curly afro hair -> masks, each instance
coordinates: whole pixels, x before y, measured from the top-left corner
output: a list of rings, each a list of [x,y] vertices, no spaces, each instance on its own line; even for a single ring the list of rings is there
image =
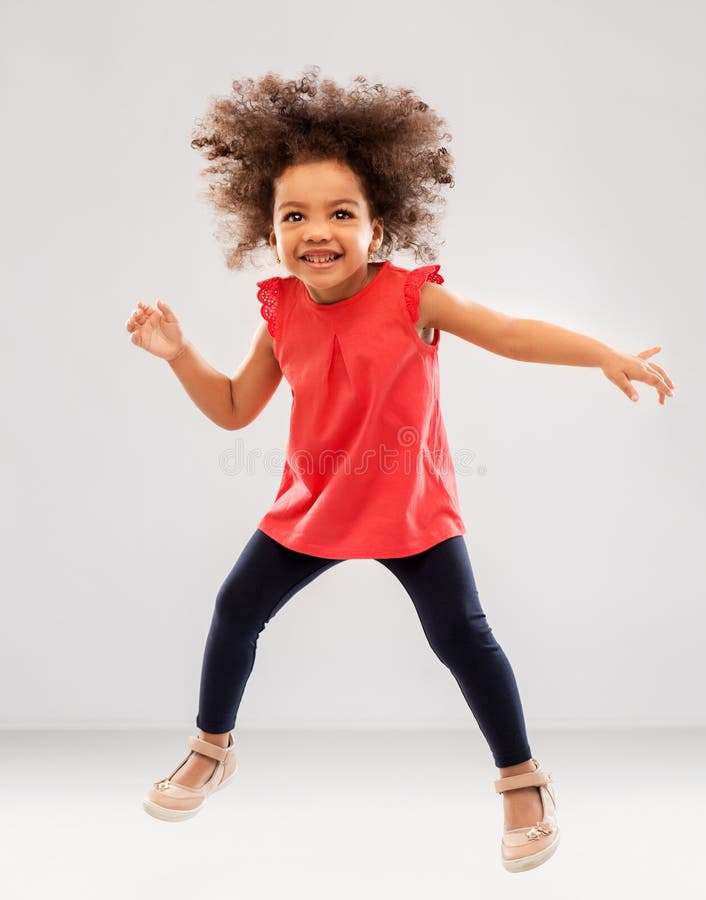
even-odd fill
[[[292,164],[330,159],[348,165],[359,179],[369,207],[370,218],[383,219],[384,237],[376,255],[387,258],[394,250],[413,249],[416,261],[433,262],[437,252],[436,239],[441,185],[453,186],[453,157],[441,141],[451,139],[444,120],[408,88],[369,83],[363,75],[355,77],[355,86],[348,91],[331,80],[318,81],[319,66],[306,66],[301,80],[286,80],[271,71],[255,80],[233,81],[231,95],[214,98],[192,133],[191,146],[213,163],[200,171],[202,175],[216,175],[205,196],[214,204],[217,216],[216,236],[226,244],[226,261],[228,269],[240,269],[261,250],[271,251],[268,239],[272,230],[275,180]]]

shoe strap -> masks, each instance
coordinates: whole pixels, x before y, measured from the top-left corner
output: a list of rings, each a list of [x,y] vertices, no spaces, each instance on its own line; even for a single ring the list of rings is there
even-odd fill
[[[542,771],[539,763],[535,760],[537,767],[534,772],[523,773],[498,779],[494,783],[496,793],[502,793],[506,791],[528,787],[547,785],[551,780],[551,775]]]
[[[188,738],[188,745],[191,750],[214,759],[220,762],[225,760],[229,752],[233,748],[232,738],[229,738],[229,746],[223,748],[199,738],[198,736],[193,735]]]

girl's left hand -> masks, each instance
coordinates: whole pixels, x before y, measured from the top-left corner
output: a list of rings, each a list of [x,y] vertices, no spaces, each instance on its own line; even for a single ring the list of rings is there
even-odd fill
[[[665,396],[673,396],[674,384],[661,367],[651,362],[645,362],[644,360],[660,351],[661,347],[657,346],[633,356],[615,351],[611,353],[601,365],[601,369],[608,379],[614,383],[631,399],[636,401],[639,394],[633,389],[630,379],[639,380],[656,387],[659,395],[659,403],[663,405]]]

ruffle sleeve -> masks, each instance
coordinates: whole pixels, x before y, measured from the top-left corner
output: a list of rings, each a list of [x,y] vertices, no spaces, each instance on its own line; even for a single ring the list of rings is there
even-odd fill
[[[279,276],[275,276],[256,283],[259,289],[256,295],[260,303],[260,313],[267,323],[267,330],[274,339],[276,335],[277,311],[277,305],[279,297],[281,280]]]
[[[444,278],[439,274],[440,264],[436,264],[420,267],[410,270],[405,280],[404,291],[405,303],[411,319],[413,323],[417,321],[419,317],[420,289],[422,285],[427,281],[434,282],[440,284],[444,283]]]

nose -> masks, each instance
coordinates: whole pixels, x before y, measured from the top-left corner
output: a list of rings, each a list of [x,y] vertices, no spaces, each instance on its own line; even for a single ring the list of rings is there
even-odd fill
[[[328,241],[330,238],[331,230],[330,225],[328,225],[316,222],[310,222],[309,226],[306,230],[304,236],[305,241],[313,242]]]

